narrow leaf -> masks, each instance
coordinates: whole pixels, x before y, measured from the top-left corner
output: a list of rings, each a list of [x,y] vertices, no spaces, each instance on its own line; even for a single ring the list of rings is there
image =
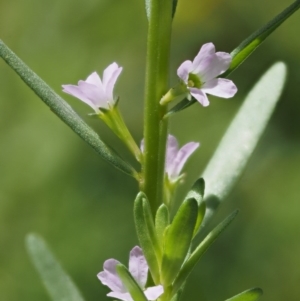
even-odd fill
[[[226,77],[244,62],[253,52],[257,47],[261,45],[264,40],[287,19],[300,8],[300,1],[297,0],[274,18],[262,27],[256,31],[252,34],[246,39],[235,49],[231,52],[232,60],[230,67],[221,77]]]
[[[138,178],[137,172],[114,151],[105,144],[100,138],[75,112],[68,103],[67,103],[58,95],[39,77],[19,58],[0,40],[0,55],[4,60],[21,78],[50,109],[77,134],[86,142],[103,158],[120,170],[129,175]]]
[[[184,264],[174,282],[172,295],[176,294],[177,292],[185,282],[187,278],[202,256],[217,238],[228,226],[235,218],[238,214],[238,210],[236,210],[222,222],[213,229],[204,239],[192,253],[188,259]]]
[[[262,27],[253,33],[247,38],[236,48],[231,52],[232,60],[231,64],[229,68],[226,72],[221,75],[222,78],[225,78],[236,69],[255,51],[257,47],[261,45],[264,40],[287,19],[300,8],[300,0],[297,0],[274,18]],[[166,118],[175,113],[187,108],[193,104],[197,102],[193,97],[192,100],[185,99],[181,101],[176,105],[172,108],[169,111],[163,118]]]
[[[148,301],[145,295],[136,281],[132,276],[125,266],[121,264],[117,264],[116,269],[118,274],[121,279],[123,284],[131,296],[134,301]]]
[[[169,218],[169,212],[168,207],[164,204],[162,204],[158,209],[156,214],[155,221],[155,226],[158,239],[162,247],[163,243],[164,232],[169,223],[170,223]]]
[[[198,206],[198,211],[196,224],[194,230],[193,236],[194,238],[199,231],[201,226],[204,219],[206,208],[206,204],[207,203],[203,202],[199,205]]]
[[[194,230],[197,217],[198,206],[197,202],[194,198],[190,198],[192,199],[185,200],[180,207],[166,233],[164,251],[162,262],[161,273],[162,282],[164,286],[168,286],[172,283],[179,271],[184,261],[189,250]]]
[[[134,203],[134,216],[137,235],[145,257],[147,261],[149,268],[155,284],[159,283],[160,276],[159,269],[159,264],[154,245],[152,240],[149,231],[144,211],[143,200],[147,200],[147,199],[144,193],[140,192],[137,196]]]
[[[205,182],[203,178],[199,178],[193,185],[189,192],[188,193],[185,198],[185,200],[191,198],[197,199],[196,200],[199,205],[202,201],[204,195],[205,187]]]
[[[285,82],[286,74],[286,65],[280,62],[273,65],[261,78],[247,96],[244,102],[226,132],[212,158],[208,164],[202,176],[205,179],[206,185],[205,199],[207,207],[203,226],[209,221],[220,204],[228,194],[242,173],[261,136],[265,129],[279,99]]]
[[[237,295],[229,299],[225,300],[226,301],[255,301],[259,300],[263,293],[263,291],[259,288],[252,288]]]
[[[71,279],[62,268],[56,259],[50,251],[42,238],[35,234],[29,234],[26,238],[26,246],[30,257],[45,286],[45,287],[53,301],[84,301],[83,297]]]

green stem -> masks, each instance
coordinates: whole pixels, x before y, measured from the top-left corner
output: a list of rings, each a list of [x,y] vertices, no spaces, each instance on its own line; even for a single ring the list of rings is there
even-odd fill
[[[164,175],[165,153],[167,134],[167,120],[163,120],[163,117],[166,112],[166,107],[159,104],[161,98],[168,91],[168,74],[170,50],[171,31],[172,19],[172,0],[151,0],[150,5],[150,10],[148,34],[147,51],[146,81],[145,102],[144,142],[145,141],[143,173],[144,178],[141,184],[141,190],[145,192],[149,200],[153,215],[163,199]]]

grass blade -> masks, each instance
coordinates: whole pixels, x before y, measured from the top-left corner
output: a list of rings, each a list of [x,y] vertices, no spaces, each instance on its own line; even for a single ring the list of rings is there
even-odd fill
[[[257,301],[262,296],[263,292],[260,288],[254,288],[243,292],[242,293],[231,298],[224,301]]]

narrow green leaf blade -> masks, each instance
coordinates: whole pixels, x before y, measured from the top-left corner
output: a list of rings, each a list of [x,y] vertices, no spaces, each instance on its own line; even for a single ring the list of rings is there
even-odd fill
[[[137,196],[134,203],[134,216],[135,224],[137,235],[145,257],[147,261],[151,274],[155,284],[158,284],[160,279],[159,266],[158,258],[157,257],[155,248],[149,232],[148,226],[145,218],[143,202],[147,199],[144,193],[140,192]]]
[[[48,248],[46,244],[42,238],[35,234],[29,234],[26,238],[26,246],[30,257],[43,282],[44,285],[50,296],[53,301],[84,301],[83,297],[71,279],[62,268],[56,259]]]
[[[58,95],[39,77],[19,58],[0,40],[0,55],[4,60],[21,78],[50,109],[77,134],[86,142],[104,159],[120,170],[127,174],[137,178],[138,177],[137,172],[114,151],[107,146],[100,138],[98,134],[93,131],[75,112],[68,103],[67,103]]]
[[[300,1],[297,0],[261,28],[256,31],[246,39],[235,49],[231,52],[232,60],[230,67],[221,77],[226,77],[244,62],[254,51],[257,47],[261,45],[264,40],[287,19],[300,8]]]
[[[198,211],[196,224],[194,230],[193,237],[195,237],[199,231],[201,226],[204,219],[205,214],[206,210],[206,204],[207,203],[203,202],[198,206]]]
[[[199,206],[201,202],[202,202],[204,194],[205,188],[205,182],[203,178],[198,178],[190,190],[187,194],[185,198],[185,200],[191,198],[195,198]]]
[[[202,176],[205,179],[206,185],[205,199],[207,208],[204,220],[202,225],[205,226],[217,209],[220,204],[228,194],[241,175],[263,132],[267,125],[270,118],[279,99],[285,82],[286,74],[286,65],[280,62],[273,65],[261,78],[247,96],[244,102],[229,127],[216,150],[212,158],[208,164]]]
[[[174,282],[172,295],[176,294],[177,292],[185,282],[187,278],[202,256],[213,243],[217,238],[228,226],[235,218],[238,213],[238,209],[229,216],[212,230],[204,239],[192,253],[188,259],[184,264]]]
[[[170,222],[169,212],[168,207],[164,204],[162,204],[158,209],[156,214],[155,221],[155,226],[158,239],[162,247],[163,244],[163,240],[164,234],[165,229],[166,229]]]
[[[121,278],[122,282],[130,294],[133,300],[136,301],[148,301],[145,295],[138,284],[124,265],[120,264],[117,264],[116,269],[119,276]]]
[[[172,283],[179,271],[185,259],[189,249],[193,235],[194,230],[197,217],[198,207],[197,201],[193,197],[183,202],[173,220],[166,233],[163,258],[162,260],[161,275],[161,279],[164,286],[168,286]]]
[[[252,288],[237,295],[229,299],[224,300],[227,301],[255,301],[259,300],[263,293],[263,291],[259,288]]]

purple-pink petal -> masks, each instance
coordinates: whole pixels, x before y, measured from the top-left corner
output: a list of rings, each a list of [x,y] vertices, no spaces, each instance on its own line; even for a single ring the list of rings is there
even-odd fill
[[[194,58],[193,63],[193,68],[194,70],[198,70],[198,66],[204,64],[202,63],[208,59],[206,58],[208,58],[215,54],[215,47],[213,43],[207,43],[203,45],[200,50],[196,57]]]
[[[106,295],[109,297],[111,297],[119,299],[125,301],[133,301],[132,297],[131,297],[130,293],[126,292],[126,293],[115,292],[111,292]]]
[[[102,282],[102,284],[107,286],[114,292],[125,293],[126,291],[125,287],[124,287],[122,282],[117,273],[116,269],[116,265],[120,263],[120,262],[114,259],[109,259],[104,262],[103,269],[105,270],[97,274],[98,279]]]
[[[113,91],[115,83],[121,72],[122,71],[122,67],[118,67],[118,64],[114,62],[110,65],[104,70],[103,79],[103,83],[104,89],[106,92],[106,94],[109,99],[113,99]]]
[[[103,88],[102,87],[102,83],[100,78],[98,74],[96,73],[98,72],[93,72],[92,74],[88,76],[85,82],[91,84],[95,85],[95,86]]]
[[[205,107],[209,105],[209,101],[205,93],[200,89],[195,88],[191,88],[189,89],[191,93],[191,94],[201,105]]]
[[[139,246],[135,246],[131,251],[130,253],[129,264],[129,271],[137,282],[141,287],[142,288],[144,288],[146,284],[148,273],[148,266],[145,258],[143,254],[142,250]]]
[[[189,142],[180,149],[177,154],[172,164],[169,168],[167,172],[168,172],[169,177],[174,178],[178,177],[184,165],[193,152],[199,147],[199,143],[193,142]]]
[[[185,82],[187,82],[190,71],[191,73],[192,67],[192,62],[188,60],[186,61],[184,61],[179,67],[177,71],[177,73],[178,77],[182,79]]]
[[[62,85],[63,89],[63,93],[64,92],[73,96],[79,99],[93,108],[96,112],[99,111],[98,107],[89,99],[81,89],[80,87],[73,85]]]
[[[176,138],[172,135],[168,135],[167,141],[166,152],[166,171],[168,170],[173,163],[174,160],[177,154],[179,146]]]
[[[164,293],[164,290],[162,285],[157,285],[159,286],[149,287],[143,292],[148,300],[153,301],[151,300],[155,300],[159,297]]]
[[[236,93],[237,92],[237,88],[235,84],[230,80],[221,78],[215,78],[206,83],[205,84],[202,89],[204,93],[207,93],[216,96],[224,98],[229,98],[233,97]]]
[[[195,70],[192,72],[198,74],[202,82],[206,82],[212,79],[225,72],[229,67],[232,59],[230,55],[230,54],[223,52],[219,52],[214,55],[208,57],[199,64]]]

